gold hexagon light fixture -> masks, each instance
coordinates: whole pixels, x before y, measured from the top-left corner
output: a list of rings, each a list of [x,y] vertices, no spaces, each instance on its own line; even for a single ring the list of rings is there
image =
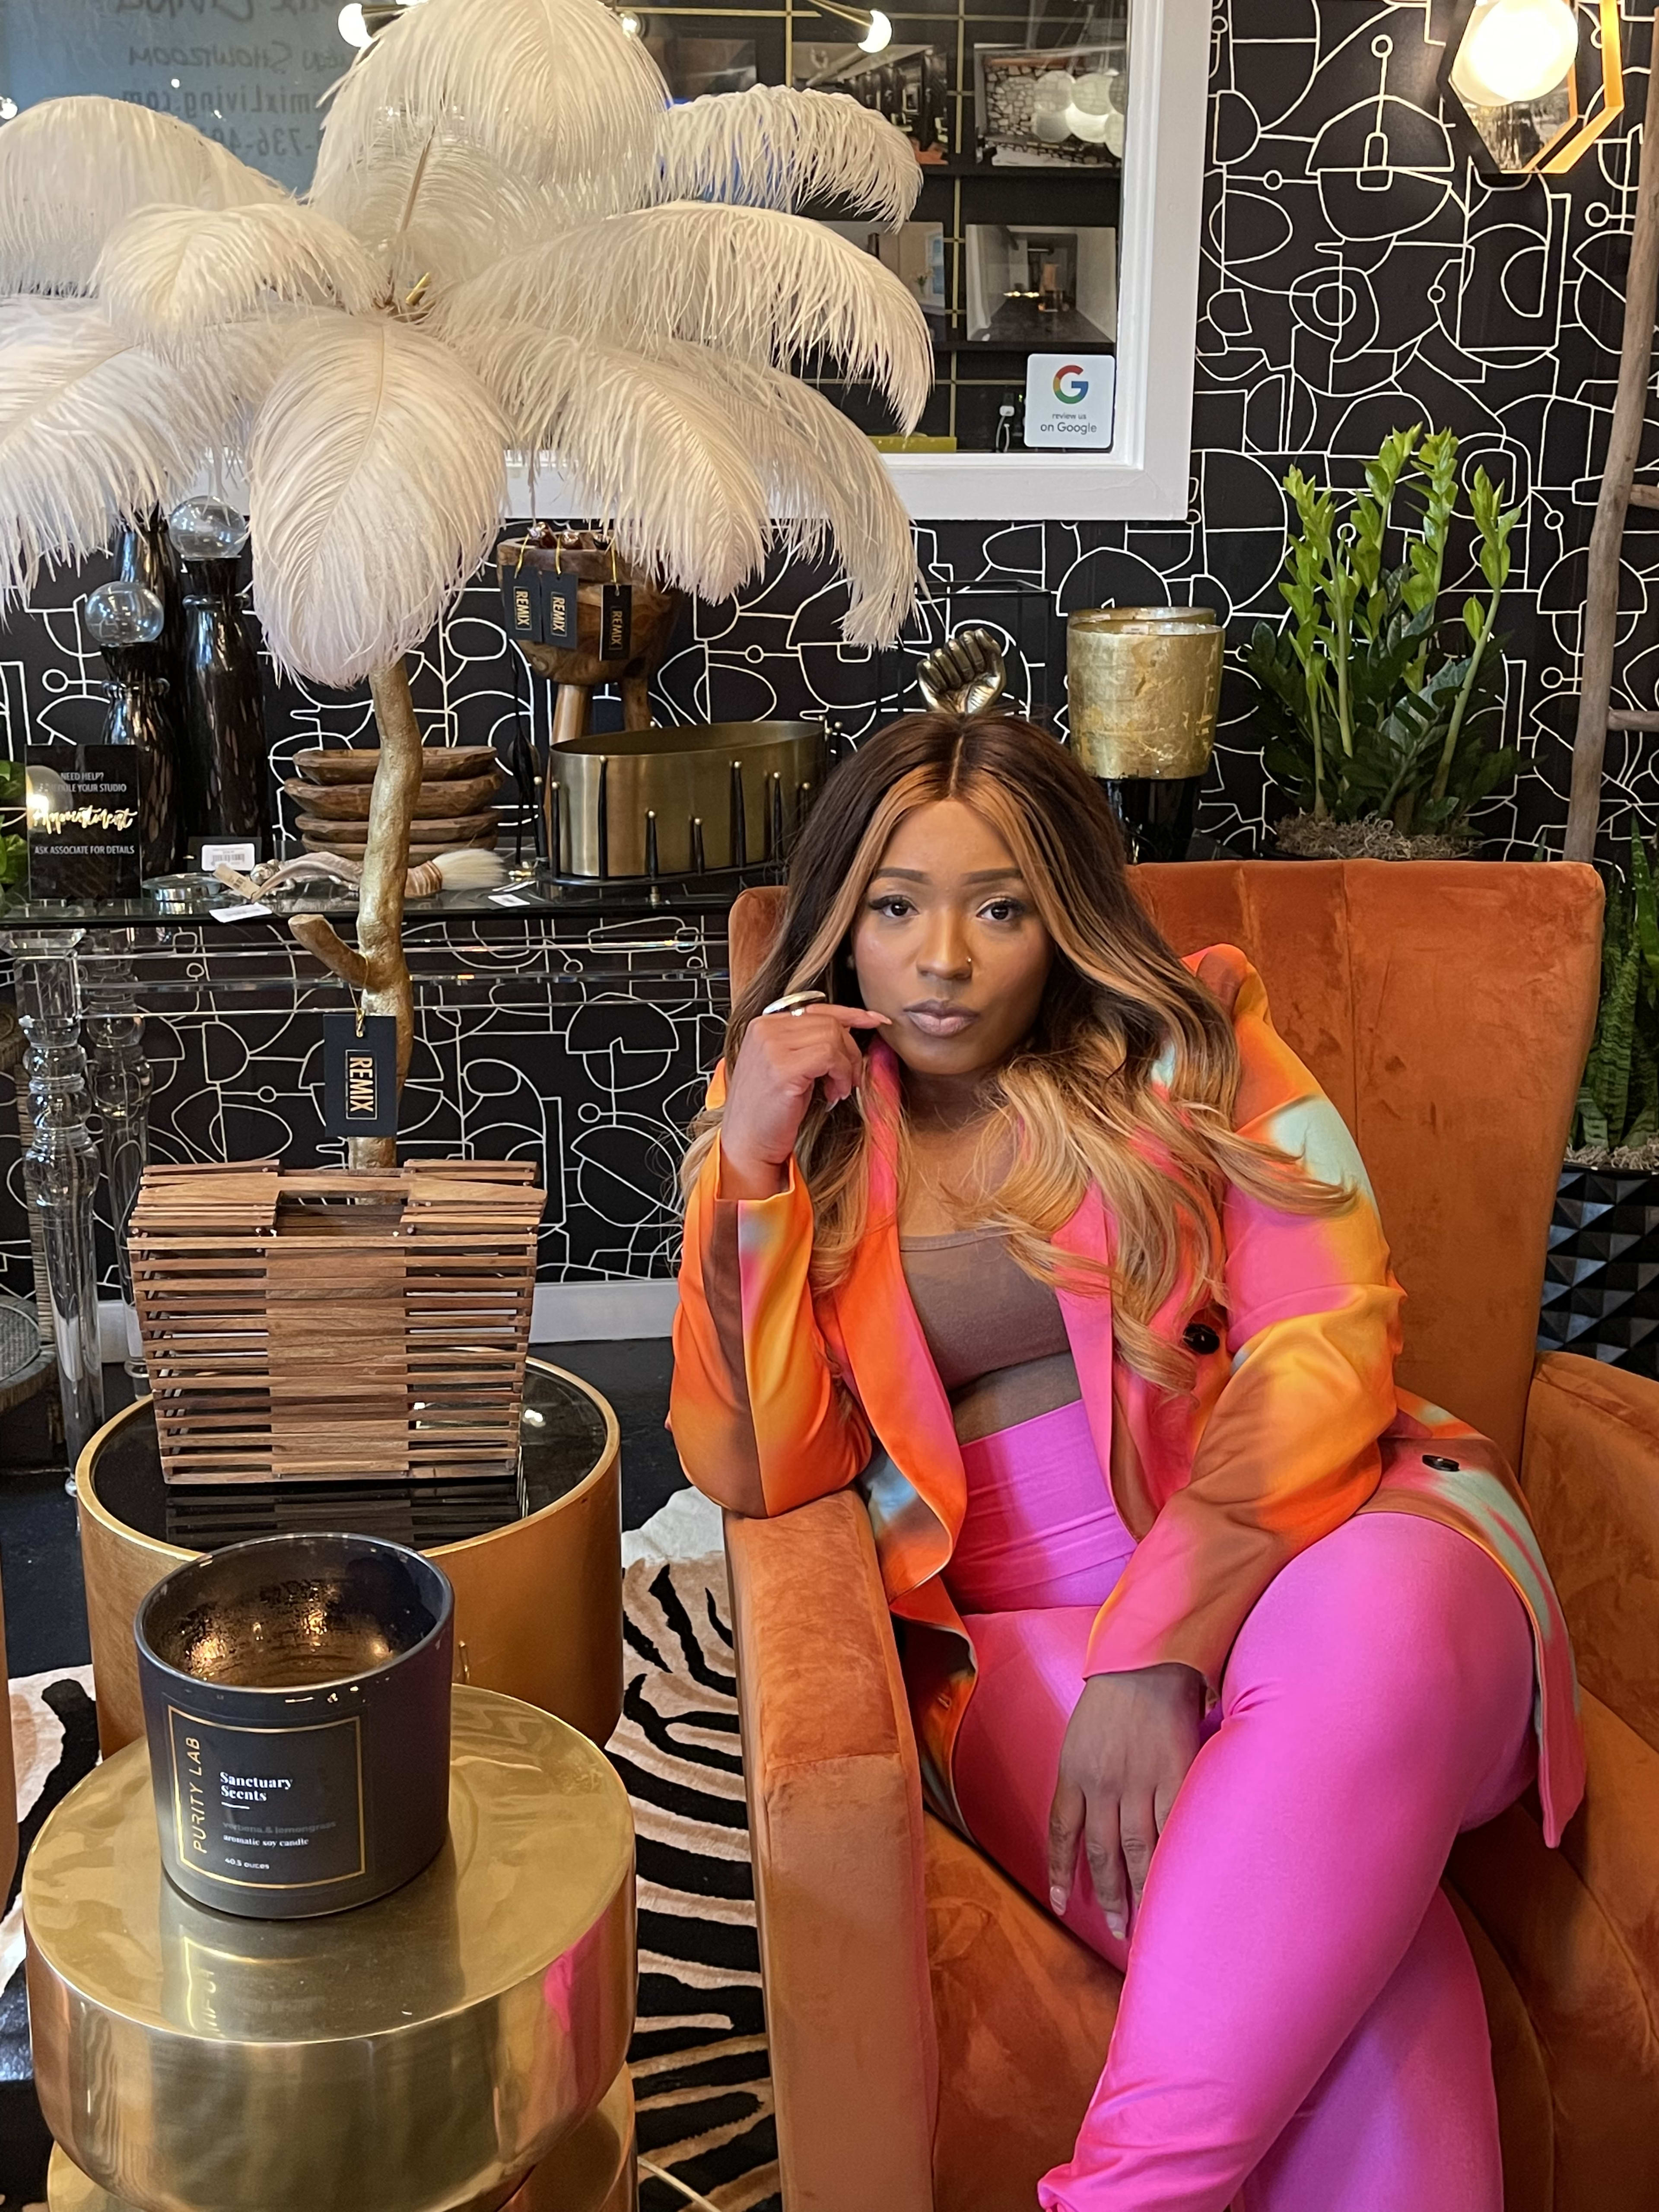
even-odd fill
[[[1442,94],[1464,124],[1476,165],[1492,175],[1559,174],[1573,167],[1625,107],[1619,0],[1462,0],[1455,16],[1440,76]]]

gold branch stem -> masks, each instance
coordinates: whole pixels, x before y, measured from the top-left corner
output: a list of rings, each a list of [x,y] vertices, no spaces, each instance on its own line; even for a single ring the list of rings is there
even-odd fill
[[[380,757],[372,786],[358,916],[358,945],[367,964],[362,1000],[365,1014],[388,1014],[397,1021],[397,1074],[399,1096],[408,1072],[414,1030],[412,988],[401,938],[414,808],[422,778],[422,744],[404,663],[401,660],[371,675],[370,684],[380,738]],[[349,1164],[356,1169],[374,1169],[396,1165],[396,1139],[359,1138],[349,1139]]]
[[[409,1070],[413,1032],[413,989],[403,945],[402,929],[415,803],[422,776],[422,740],[412,703],[405,665],[401,659],[369,678],[380,746],[372,787],[359,898],[356,949],[347,945],[325,916],[310,915],[290,917],[289,927],[295,939],[360,996],[364,1014],[392,1015],[397,1024],[397,1082],[399,1097]],[[356,1170],[373,1170],[396,1166],[396,1138],[349,1138],[348,1164]]]
[[[318,914],[289,917],[289,928],[295,938],[352,988],[362,993],[368,982],[368,965],[362,954],[345,944],[327,920]],[[258,891],[251,889],[249,896],[258,897]]]

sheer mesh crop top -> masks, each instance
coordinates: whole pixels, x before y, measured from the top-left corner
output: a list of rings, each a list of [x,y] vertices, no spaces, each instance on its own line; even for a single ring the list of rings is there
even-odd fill
[[[958,1440],[966,1443],[1076,1401],[1081,1394],[1059,1304],[1053,1290],[1028,1275],[1013,1259],[1000,1231],[969,1230],[942,1235],[900,1237],[902,1262],[913,1304],[952,1408]]]

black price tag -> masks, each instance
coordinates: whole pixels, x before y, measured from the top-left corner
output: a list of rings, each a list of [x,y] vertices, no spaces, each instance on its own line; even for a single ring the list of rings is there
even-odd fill
[[[601,606],[601,659],[609,661],[628,659],[631,650],[631,584],[613,582],[604,585]]]
[[[348,1012],[331,1012],[324,1015],[324,1123],[328,1134],[339,1137],[395,1136],[398,1131],[397,1060],[397,1024],[393,1016],[373,1015],[362,1018],[360,1033],[357,1016]]]
[[[538,618],[537,570],[525,565],[514,568],[503,562],[500,568],[500,582],[508,641],[520,643],[543,642]]]
[[[574,650],[579,643],[579,578],[574,571],[554,571],[541,569],[538,574],[542,617],[541,641],[553,647]]]

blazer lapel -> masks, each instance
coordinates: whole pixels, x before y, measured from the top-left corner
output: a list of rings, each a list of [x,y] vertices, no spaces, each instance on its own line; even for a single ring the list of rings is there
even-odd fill
[[[890,1597],[937,1573],[951,1556],[965,1511],[965,1480],[951,1408],[905,1282],[896,1229],[898,1068],[891,1049],[878,1038],[870,1048],[872,1142],[868,1220],[848,1275],[834,1293],[836,1316],[857,1395],[881,1448],[866,1484]]]

